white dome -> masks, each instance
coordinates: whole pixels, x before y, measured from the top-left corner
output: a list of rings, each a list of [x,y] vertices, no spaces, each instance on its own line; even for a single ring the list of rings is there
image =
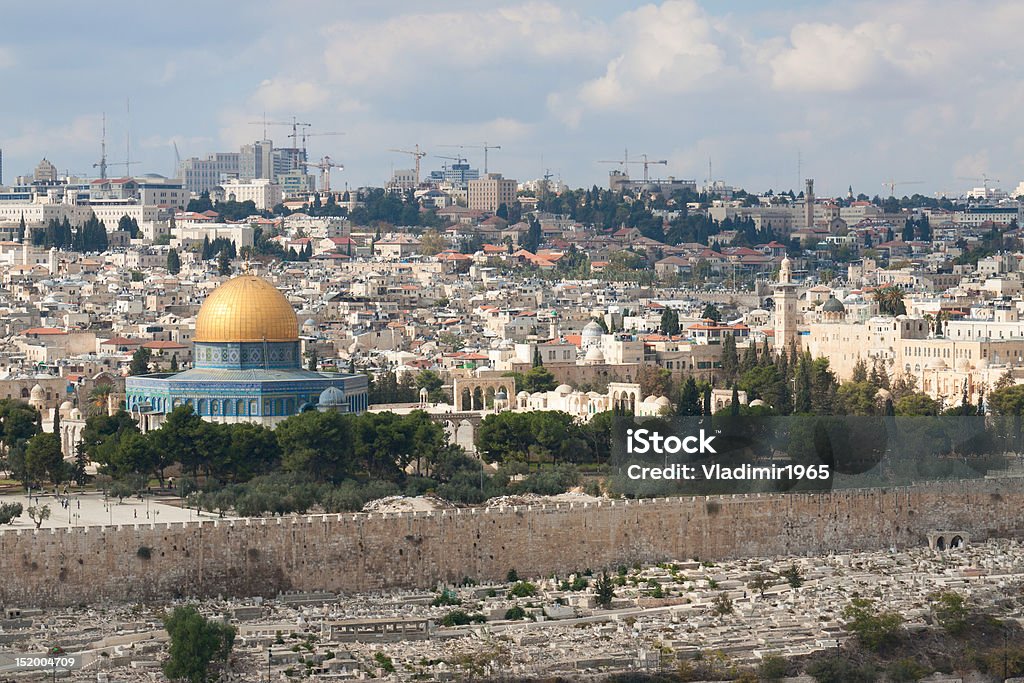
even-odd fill
[[[655,403],[662,406],[667,406],[671,405],[671,401],[665,396],[661,396],[656,399]]]
[[[765,404],[763,400],[759,399],[754,399],[754,400],[750,402],[749,406],[752,407],[764,406]]]
[[[82,415],[81,411],[77,408],[73,408],[68,415],[71,420],[78,420],[82,419]]]
[[[37,384],[32,387],[30,394],[30,398],[34,400],[41,400],[45,399],[45,392],[41,385]]]
[[[594,346],[587,350],[584,360],[587,362],[596,363],[601,363],[605,361],[605,358],[603,352],[600,347]]]
[[[556,387],[555,392],[561,395],[566,395],[572,393],[573,390],[572,387],[566,384],[563,384]]]
[[[886,400],[892,398],[891,392],[883,388],[881,388],[876,391],[875,398],[878,399]]]
[[[654,403],[657,401],[657,397],[653,395],[649,395],[642,401],[645,403]]]
[[[74,407],[71,401],[67,400],[61,403],[59,409],[62,413],[70,410]]]

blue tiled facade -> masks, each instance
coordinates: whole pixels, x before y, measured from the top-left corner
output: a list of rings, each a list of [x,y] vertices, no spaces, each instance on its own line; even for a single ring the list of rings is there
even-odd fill
[[[299,341],[290,342],[222,343],[195,342],[195,368],[180,373],[147,375],[126,378],[126,409],[134,415],[149,415],[150,424],[161,422],[159,418],[181,405],[189,405],[204,419],[217,422],[254,422],[270,426],[303,410],[318,408],[320,394],[330,387],[340,389],[344,396],[340,403],[332,403],[330,409],[361,414],[368,408],[368,383],[366,377],[358,374],[313,372],[302,368]]]

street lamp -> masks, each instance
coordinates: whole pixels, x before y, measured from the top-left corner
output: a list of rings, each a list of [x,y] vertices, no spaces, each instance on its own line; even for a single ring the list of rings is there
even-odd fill
[[[271,681],[271,649],[268,645],[267,656],[267,682],[270,683]]]

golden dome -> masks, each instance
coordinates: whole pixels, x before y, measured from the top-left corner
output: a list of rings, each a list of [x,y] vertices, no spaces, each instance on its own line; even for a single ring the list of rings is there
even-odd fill
[[[252,275],[242,275],[225,282],[214,290],[202,305],[197,318],[193,342],[285,342],[298,340],[298,321],[293,308],[281,292],[266,280]]]

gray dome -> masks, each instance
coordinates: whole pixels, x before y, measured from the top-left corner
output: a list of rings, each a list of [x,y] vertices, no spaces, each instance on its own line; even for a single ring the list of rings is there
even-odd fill
[[[584,327],[582,331],[582,336],[586,338],[600,337],[603,333],[602,327],[595,321],[589,321]]]
[[[324,390],[319,397],[318,405],[325,407],[336,407],[344,404],[346,397],[345,392],[339,387],[332,386]]]
[[[822,312],[835,313],[845,313],[846,311],[844,304],[832,295],[823,305],[822,308]]]
[[[495,396],[495,399],[503,401],[508,400],[508,396],[507,392],[503,389],[499,389]]]

